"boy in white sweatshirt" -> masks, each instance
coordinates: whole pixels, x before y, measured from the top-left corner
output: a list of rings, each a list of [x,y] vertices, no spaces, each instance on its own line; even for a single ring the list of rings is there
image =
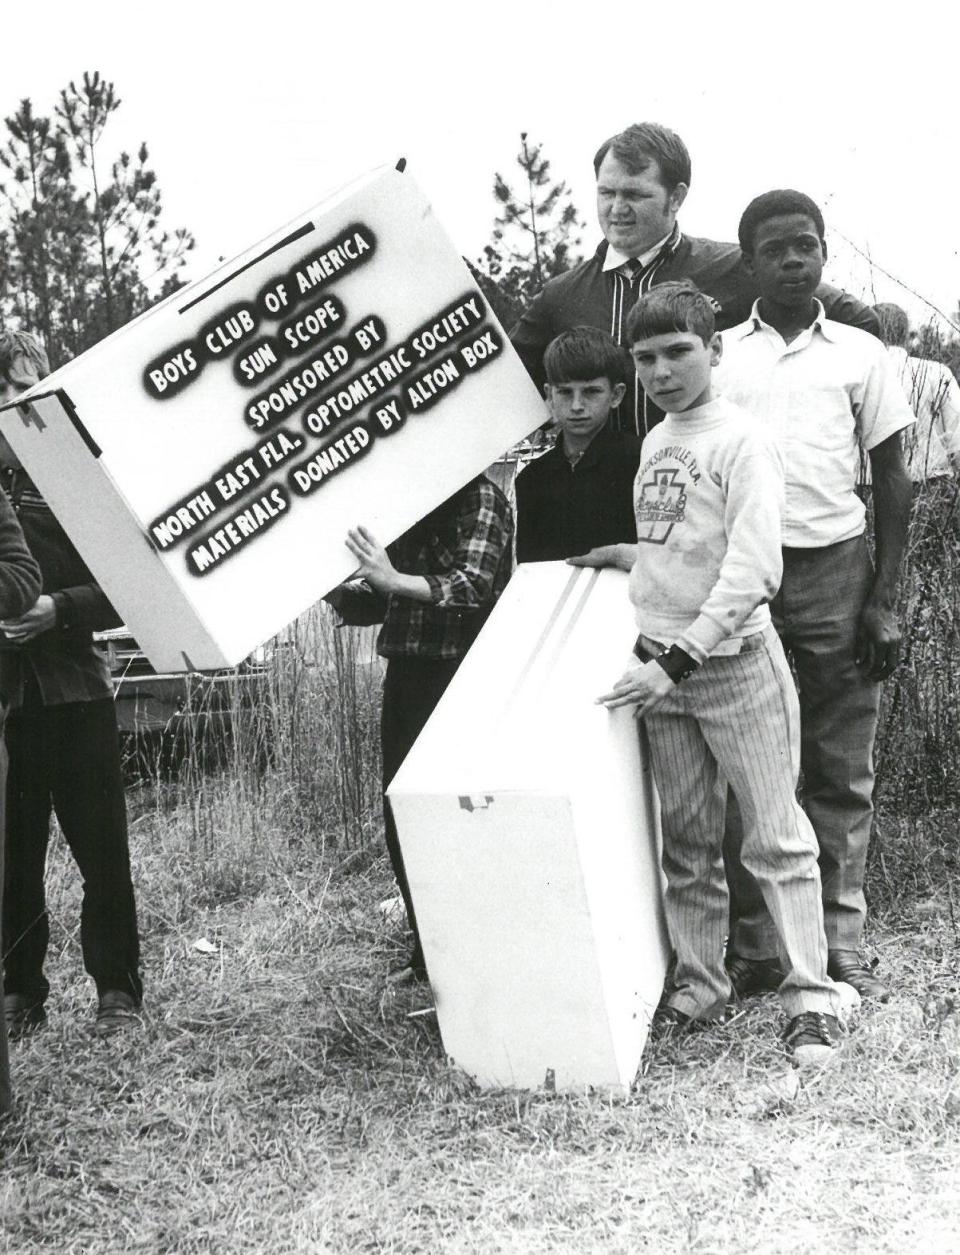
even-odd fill
[[[639,543],[604,547],[572,561],[584,565],[614,564],[630,571],[629,589],[640,634],[635,649],[637,659],[601,702],[611,708],[631,704],[646,724],[661,807],[667,921],[677,960],[673,980],[656,1019],[674,1032],[721,1016],[732,992],[723,962],[729,903],[723,865],[724,794],[717,786],[718,773],[729,781],[741,805],[745,829],[743,860],[757,880],[777,929],[785,978],[779,990],[788,1021],[784,1036],[787,1049],[800,1065],[829,1059],[840,1038],[837,993],[828,975],[815,835],[795,796],[799,757],[797,696],[767,605],[781,579],[780,520],[783,498],[783,470],[779,454],[754,418],[712,393],[711,372],[722,354],[711,303],[689,282],[659,285],[640,299],[628,318],[626,341],[647,396],[668,413],[645,439],[633,492]]]

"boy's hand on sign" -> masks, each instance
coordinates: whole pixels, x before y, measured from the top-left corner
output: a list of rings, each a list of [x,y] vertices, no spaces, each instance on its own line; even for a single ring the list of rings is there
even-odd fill
[[[629,572],[632,568],[635,559],[636,545],[621,543],[594,547],[585,554],[572,556],[566,559],[567,564],[582,567],[613,567]]]
[[[396,587],[398,574],[384,548],[376,539],[369,530],[362,526],[349,529],[345,543],[359,563],[357,574],[363,578],[377,591],[384,594],[390,594]]]
[[[7,638],[16,643],[25,643],[56,626],[57,618],[56,607],[53,599],[50,595],[42,594],[31,609],[18,618],[0,621],[0,629]]]
[[[612,691],[596,699],[597,704],[604,704],[609,710],[634,704],[636,717],[641,717],[660,703],[677,686],[662,667],[654,661],[654,659],[642,664],[631,666],[617,682]]]

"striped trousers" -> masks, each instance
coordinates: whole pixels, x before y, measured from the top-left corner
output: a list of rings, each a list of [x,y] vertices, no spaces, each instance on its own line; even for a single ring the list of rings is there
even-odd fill
[[[815,834],[795,795],[799,766],[799,712],[796,694],[782,646],[772,625],[744,640],[740,654],[711,658],[644,717],[661,806],[667,923],[677,962],[668,1004],[688,1015],[707,1019],[720,1013],[732,993],[723,962],[728,920],[728,895],[722,854],[726,796],[718,781],[725,777],[737,796],[743,821],[742,861],[758,885],[777,932],[781,961],[786,975],[779,992],[788,1018],[807,1010],[836,1014],[836,995],[826,975],[827,955]]]

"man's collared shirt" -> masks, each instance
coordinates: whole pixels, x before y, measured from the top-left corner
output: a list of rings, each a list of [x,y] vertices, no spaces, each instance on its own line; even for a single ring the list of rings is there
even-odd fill
[[[773,432],[784,456],[786,489],[782,542],[786,547],[813,548],[835,544],[863,533],[866,509],[855,490],[862,455],[914,423],[913,415],[883,345],[865,332],[827,319],[818,300],[815,322],[787,345],[780,333],[761,319],[757,300],[747,321],[723,333],[723,357],[716,375],[716,385],[725,397],[757,415]]]
[[[667,243],[675,237],[679,240],[679,229],[676,225],[665,236],[644,252],[635,256],[622,253],[613,246],[608,244],[602,267],[603,272],[627,267],[634,260],[638,263],[641,270],[647,267],[657,256]]]
[[[954,474],[954,466],[960,459],[960,388],[948,366],[929,359],[911,356],[901,346],[888,346],[888,354],[917,419],[914,429],[904,437],[904,455],[908,472],[913,482]]]

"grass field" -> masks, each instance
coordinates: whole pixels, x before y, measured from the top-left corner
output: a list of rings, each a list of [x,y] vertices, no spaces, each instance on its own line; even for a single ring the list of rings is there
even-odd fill
[[[952,814],[905,831],[889,826],[882,869],[874,859],[874,946],[896,991],[891,1004],[866,1010],[835,1068],[798,1086],[777,1047],[778,1010],[773,999],[754,1001],[727,1027],[649,1050],[629,1099],[481,1091],[446,1064],[427,989],[388,990],[382,978],[401,953],[404,938],[382,920],[376,903],[391,890],[386,862],[359,851],[346,860],[280,842],[265,830],[255,869],[245,847],[224,844],[215,865],[197,844],[190,811],[164,812],[147,801],[133,826],[148,985],[144,1031],[105,1044],[92,1037],[92,994],[79,967],[75,870],[58,850],[50,872],[54,930],[50,1027],[12,1050],[18,1114],[0,1126],[0,1249],[21,1252],[460,1252],[807,1251],[924,1252],[960,1250],[960,1030],[955,989],[960,935],[949,885],[956,872]]]
[[[960,888],[960,692],[960,555],[923,565],[912,548],[904,565],[905,661],[885,690],[878,750],[880,817],[869,866],[872,947],[895,994],[887,1006],[867,1007],[834,1069],[799,1083],[778,1048],[779,1011],[773,998],[752,1002],[725,1028],[648,1049],[630,1097],[480,1091],[446,1064],[428,989],[388,990],[383,975],[405,953],[406,939],[376,908],[393,886],[380,841],[376,732],[379,679],[368,633],[335,632],[326,613],[311,614],[284,637],[265,707],[239,729],[221,774],[187,761],[177,781],[132,790],[129,798],[147,988],[144,1030],[107,1043],[92,1037],[93,997],[79,961],[79,889],[75,869],[55,842],[49,876],[53,939],[48,972],[54,987],[48,1028],[12,1049],[17,1114],[0,1125],[0,1251],[83,1255],[137,1250],[162,1255],[250,1252],[413,1253],[582,1252],[960,1252]]]

